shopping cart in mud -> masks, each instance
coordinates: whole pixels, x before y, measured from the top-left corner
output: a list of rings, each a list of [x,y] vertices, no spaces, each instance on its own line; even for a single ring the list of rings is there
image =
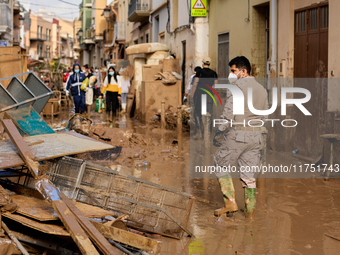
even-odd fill
[[[189,217],[193,203],[196,198],[188,194],[181,192],[138,178],[124,174],[112,169],[103,167],[83,160],[68,157],[64,157],[52,165],[48,173],[50,180],[67,196],[71,199],[103,208],[115,212],[117,217],[128,215],[127,225],[136,229],[179,239],[183,236],[184,232],[191,236],[192,234],[187,228]]]

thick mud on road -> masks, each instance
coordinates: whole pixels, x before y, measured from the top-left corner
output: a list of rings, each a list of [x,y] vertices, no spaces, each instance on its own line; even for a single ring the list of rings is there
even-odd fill
[[[196,238],[186,236],[179,240],[162,237],[158,238],[163,242],[161,254],[177,255],[198,254],[219,255],[238,254],[255,255],[264,254],[283,255],[287,254],[328,255],[340,254],[340,179],[332,179],[327,182],[322,179],[265,179],[263,188],[257,188],[257,201],[254,221],[244,219],[244,195],[239,179],[233,179],[236,192],[236,200],[240,210],[232,215],[217,217],[213,215],[214,210],[222,206],[223,200],[216,178],[196,179],[190,178],[190,134],[183,134],[183,139],[178,142],[176,132],[168,132],[162,133],[159,129],[124,118],[120,118],[114,123],[105,124],[102,117],[98,114],[94,114],[91,118],[94,122],[93,130],[97,128],[108,130],[107,135],[113,137],[109,143],[123,147],[120,158],[113,162],[101,162],[107,165],[113,165],[122,164],[120,171],[181,191],[209,200],[210,204],[195,201],[190,218],[188,227],[194,234]],[[266,161],[272,165],[305,163],[289,155],[280,153],[268,152]],[[136,163],[151,161],[151,167],[145,168],[135,167]],[[123,134],[115,131],[119,129],[124,129]],[[124,136],[124,132],[129,134]]]

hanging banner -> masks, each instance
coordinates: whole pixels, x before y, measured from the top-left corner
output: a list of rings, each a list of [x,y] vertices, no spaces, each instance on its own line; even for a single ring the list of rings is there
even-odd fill
[[[191,0],[191,16],[196,17],[205,17],[207,14],[207,0]]]

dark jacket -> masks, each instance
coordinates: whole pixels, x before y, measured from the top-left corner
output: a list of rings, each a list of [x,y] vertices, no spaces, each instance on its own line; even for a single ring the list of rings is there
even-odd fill
[[[75,66],[79,66],[79,71],[80,69],[80,65],[78,64],[74,64],[73,67],[73,74],[70,75],[66,86],[66,91],[68,91],[71,87],[71,95],[74,96],[84,94],[86,93],[80,89],[82,83],[86,78],[85,74],[83,72],[75,73]]]

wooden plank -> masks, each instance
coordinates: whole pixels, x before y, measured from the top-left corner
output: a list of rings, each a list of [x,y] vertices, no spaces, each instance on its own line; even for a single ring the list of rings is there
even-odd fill
[[[96,249],[93,245],[91,241],[78,223],[75,216],[74,216],[70,210],[62,200],[55,200],[51,202],[55,211],[56,211],[64,225],[69,232],[72,238],[75,242],[79,248],[83,255],[99,255],[98,251]]]
[[[3,229],[4,229],[9,236],[16,245],[20,251],[21,251],[23,255],[29,255],[29,253],[27,251],[18,240],[13,233],[12,233],[4,222],[1,223]]]
[[[39,164],[38,162],[33,160],[34,156],[33,152],[31,150],[28,146],[26,142],[20,134],[16,127],[11,119],[3,119],[2,122],[5,129],[19,153],[22,158],[26,164],[31,173],[34,178],[38,177]]]
[[[114,148],[114,146],[95,140],[74,132],[68,132],[66,133],[50,134],[31,136],[23,138],[26,143],[30,144],[35,143],[39,141],[44,141],[43,143],[30,146],[29,147],[35,155],[34,159],[38,161],[42,161],[59,157],[87,152],[105,150]],[[0,169],[2,169],[24,165],[25,164],[17,150],[9,138],[4,140],[0,141]]]
[[[8,218],[28,227],[39,231],[44,233],[49,234],[60,236],[70,236],[70,234],[65,230],[63,226],[54,224],[52,223],[44,223],[37,221],[31,219],[17,214],[13,214],[6,212],[1,215],[7,218]]]
[[[111,239],[118,242],[126,244],[130,246],[135,247],[139,249],[144,250],[148,252],[153,252],[153,254],[157,254],[160,252],[162,243],[159,241],[155,240],[139,235],[120,229],[102,224],[94,221],[90,221],[99,231],[104,237]]]
[[[12,202],[18,204],[18,208],[16,213],[32,218],[39,221],[44,221],[56,220],[60,219],[49,202],[45,200],[30,197],[19,195],[11,195]],[[101,208],[93,206],[78,202],[72,201],[80,211],[84,213],[85,217],[98,217],[113,216],[115,212],[105,210]]]
[[[60,197],[61,197],[63,201],[76,217],[78,222],[96,245],[100,250],[103,253],[109,255],[119,254],[109,242],[105,238],[90,222],[85,216],[72,202],[68,197],[62,193],[60,193]]]

